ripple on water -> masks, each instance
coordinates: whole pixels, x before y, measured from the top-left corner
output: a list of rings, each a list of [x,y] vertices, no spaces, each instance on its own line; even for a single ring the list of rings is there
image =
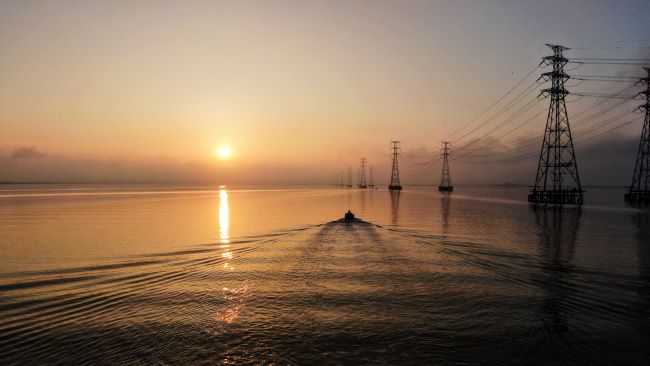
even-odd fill
[[[574,264],[571,252],[555,245],[573,239],[562,236],[539,237],[539,245],[513,252],[494,243],[454,238],[418,230],[385,227],[363,222],[333,222],[232,240],[228,243],[200,244],[194,248],[136,257],[124,262],[66,269],[10,273],[0,276],[0,362],[4,365],[42,363],[79,364],[135,364],[254,363],[307,364],[311,363],[392,364],[432,363],[455,364],[552,363],[615,363],[622,351],[630,365],[648,361],[648,332],[638,323],[647,324],[641,317],[639,292],[647,289],[637,276]],[[607,341],[613,335],[626,341],[624,346]]]

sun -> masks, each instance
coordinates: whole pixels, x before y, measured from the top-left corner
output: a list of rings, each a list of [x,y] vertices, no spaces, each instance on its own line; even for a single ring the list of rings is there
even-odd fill
[[[231,154],[231,150],[230,147],[226,146],[220,146],[218,150],[218,154],[219,158],[224,159],[225,159],[229,158]]]

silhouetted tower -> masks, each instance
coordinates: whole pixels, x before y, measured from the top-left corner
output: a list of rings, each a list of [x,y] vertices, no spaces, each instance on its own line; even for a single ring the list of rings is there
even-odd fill
[[[583,192],[580,182],[574,149],[565,102],[565,96],[570,93],[564,88],[565,82],[571,77],[564,72],[564,67],[568,61],[561,53],[568,48],[559,45],[546,45],[553,50],[554,54],[543,58],[542,65],[552,65],[553,70],[542,74],[540,78],[546,81],[551,81],[551,87],[541,91],[540,95],[551,97],[544,137],[539,160],[535,182],[528,197],[529,202],[540,203],[567,204],[581,204],[583,200]]]
[[[442,143],[443,147],[441,149],[441,154],[443,162],[441,176],[441,180],[440,184],[438,188],[440,192],[453,192],[453,186],[451,182],[449,166],[449,159],[448,159],[450,155],[449,150],[449,141],[443,141]]]
[[[374,188],[373,170],[373,166],[371,164],[370,169],[369,178],[368,187],[370,188]]]
[[[348,188],[352,188],[352,179],[351,166],[348,166],[348,177],[347,186]]]
[[[358,187],[362,189],[364,189],[368,187],[367,182],[366,184],[365,171],[366,160],[365,158],[361,158],[360,172],[359,185]]]
[[[635,202],[650,202],[650,112],[650,68],[645,68],[648,75],[644,78],[640,79],[637,85],[645,85],[646,89],[639,94],[645,94],[646,99],[645,103],[638,108],[645,111],[644,124],[642,130],[640,142],[638,149],[633,178],[632,183],[628,191],[625,195],[625,200]]]
[[[399,141],[391,141],[392,166],[391,181],[389,186],[389,190],[401,190],[402,188],[399,177],[398,158],[401,150]]]

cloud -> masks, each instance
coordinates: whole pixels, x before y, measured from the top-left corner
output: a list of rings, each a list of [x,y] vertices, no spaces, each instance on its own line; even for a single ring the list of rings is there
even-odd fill
[[[33,146],[24,146],[22,147],[18,147],[13,149],[10,154],[10,158],[16,158],[20,159],[25,158],[40,158],[45,156],[46,154],[40,151]]]
[[[46,153],[35,147],[21,147],[7,150],[0,157],[0,181],[27,182],[118,183],[220,184],[236,185],[257,184],[278,184],[282,185],[299,184],[329,184],[337,182],[342,166],[347,179],[347,162],[337,159],[320,161],[316,164],[269,160],[261,161],[191,161],[187,162],[161,157],[138,157],[120,158],[61,155]],[[586,144],[576,143],[576,152],[582,184],[586,186],[602,185],[625,186],[630,183],[639,142],[637,137],[613,133]],[[529,146],[527,140],[523,139],[512,145],[499,145],[496,141],[486,150],[452,152],[459,155],[470,153],[485,156],[472,163],[473,159],[450,160],[452,180],[455,184],[498,184],[507,182],[528,185],[534,181],[537,165],[537,156],[521,160],[501,162],[504,152],[521,149],[536,150],[537,146]],[[430,147],[415,146],[405,149],[400,161],[400,171],[403,184],[437,184],[440,174],[439,152]],[[374,165],[374,182],[379,185],[387,184],[390,177],[390,159],[369,156]],[[497,163],[484,164],[480,162],[491,159]],[[356,181],[356,164],[353,168],[353,180]]]
[[[235,161],[222,163],[217,161],[181,161],[164,157],[146,157],[138,156],[126,158],[112,157],[96,157],[50,154],[42,152],[36,148],[17,148],[0,155],[0,182],[28,182],[75,183],[98,183],[207,184],[276,184],[333,183],[335,178],[329,169],[323,169],[319,166],[305,165],[276,161],[263,161],[253,162]],[[31,156],[39,159],[27,159]]]

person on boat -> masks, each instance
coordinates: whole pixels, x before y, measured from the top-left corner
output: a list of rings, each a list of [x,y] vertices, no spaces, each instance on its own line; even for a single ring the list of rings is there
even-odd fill
[[[345,214],[344,218],[346,222],[347,221],[353,221],[355,220],[355,216],[349,209]]]

